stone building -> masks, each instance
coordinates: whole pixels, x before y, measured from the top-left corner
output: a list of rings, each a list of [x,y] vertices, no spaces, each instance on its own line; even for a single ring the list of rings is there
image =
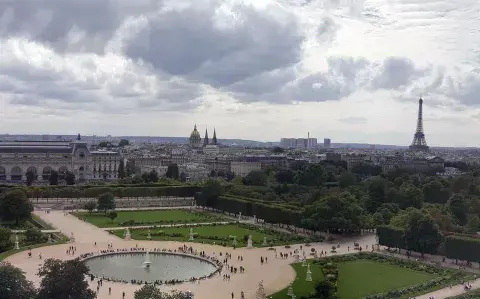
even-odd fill
[[[88,143],[82,141],[79,134],[76,141],[16,141],[0,142],[0,181],[11,182],[19,182],[26,181],[26,172],[32,172],[35,177],[35,181],[42,183],[48,183],[50,175],[53,170],[58,171],[60,180],[64,179],[67,172],[72,172],[78,181],[82,181],[110,179],[118,179],[118,169],[121,159],[120,153],[108,151],[90,151]]]

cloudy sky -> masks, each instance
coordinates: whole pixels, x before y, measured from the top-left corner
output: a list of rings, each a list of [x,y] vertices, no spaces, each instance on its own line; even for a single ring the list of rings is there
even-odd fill
[[[182,136],[189,135],[195,121],[202,132],[215,126],[219,137],[277,141],[282,137],[304,137],[308,133],[320,139],[331,137],[333,142],[362,142],[409,145],[415,131],[418,97],[424,96],[424,124],[428,145],[480,146],[480,30],[480,1],[472,0],[206,0],[1,0],[0,5],[0,133],[41,133]]]

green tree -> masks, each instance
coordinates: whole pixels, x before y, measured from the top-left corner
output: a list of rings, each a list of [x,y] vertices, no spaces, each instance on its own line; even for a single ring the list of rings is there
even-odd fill
[[[302,218],[307,219],[308,222],[303,222],[311,225],[309,228],[315,231],[337,231],[341,230],[348,231],[357,231],[365,227],[365,214],[363,209],[357,202],[354,196],[348,192],[343,192],[328,195],[323,197],[312,205],[306,207]]]
[[[149,179],[150,181],[155,183],[158,182],[159,178],[158,174],[155,170],[151,170],[149,173]]]
[[[3,252],[12,249],[13,244],[12,239],[12,231],[6,227],[0,226],[0,252]]]
[[[30,228],[26,230],[24,234],[27,242],[35,244],[44,242],[46,238],[38,228]]]
[[[387,196],[386,198],[387,193],[386,180],[380,177],[373,177],[366,182],[367,185],[368,197],[366,198],[365,207],[369,212],[374,213],[382,204],[386,202]]]
[[[118,215],[116,211],[110,211],[108,214],[108,218],[110,218],[112,222],[118,217]]]
[[[114,210],[116,205],[115,204],[115,199],[114,195],[110,192],[108,192],[101,194],[98,198],[97,205],[97,209],[100,211],[104,211],[105,215],[107,215],[107,211],[112,210]]]
[[[337,299],[338,297],[336,294],[336,288],[332,283],[327,280],[321,280],[316,283],[314,289],[314,293],[308,298],[313,299]]]
[[[73,172],[69,171],[67,171],[65,175],[65,180],[67,185],[74,185],[76,180],[75,175]]]
[[[447,205],[449,210],[452,214],[457,222],[462,226],[466,224],[468,216],[469,208],[467,201],[464,195],[460,194],[454,194],[448,201]]]
[[[228,170],[227,172],[226,170],[225,177],[226,181],[228,182],[232,181],[235,177],[235,175],[232,171]]]
[[[17,268],[6,262],[0,262],[0,299],[30,299],[35,298],[36,292],[33,283],[27,280],[23,271]]]
[[[120,161],[120,163],[118,167],[118,178],[123,179],[126,177],[125,167],[125,163],[123,157]]]
[[[295,178],[295,174],[292,170],[288,169],[281,169],[275,172],[275,178],[278,183],[283,184],[291,184],[293,183]]]
[[[243,179],[243,184],[253,186],[265,186],[267,182],[267,176],[265,172],[261,170],[251,170]]]
[[[97,206],[97,202],[94,201],[90,201],[84,204],[84,209],[88,211],[90,215],[91,213],[92,215],[93,210],[95,210]]]
[[[449,189],[444,187],[438,180],[433,180],[423,185],[423,190],[425,202],[434,203],[438,203],[445,204],[448,200],[450,196],[450,191]]]
[[[407,183],[403,183],[399,190],[400,194],[400,196],[398,204],[400,208],[405,209],[409,207],[420,208],[421,208],[423,201],[423,191],[412,184]]]
[[[126,176],[129,177],[130,177],[136,174],[136,170],[134,161],[131,161],[127,160],[125,168],[126,168]]]
[[[7,191],[0,196],[0,215],[7,219],[15,219],[17,227],[21,220],[25,219],[29,219],[33,210],[33,206],[27,197],[24,191],[20,189],[15,189]]]
[[[206,206],[212,207],[215,206],[218,199],[223,193],[223,188],[220,183],[216,180],[208,180],[202,189],[201,193],[202,199]]]
[[[480,219],[478,216],[474,215],[469,215],[467,225],[466,223],[466,228],[465,228],[468,233],[476,233],[480,232]]]
[[[36,299],[64,299],[68,298],[73,299],[92,299],[96,298],[95,292],[90,289],[86,279],[89,269],[85,263],[85,262],[78,259],[63,261],[55,259],[47,259],[39,270],[37,275],[41,277],[41,282]]]
[[[179,169],[177,164],[173,163],[169,165],[168,166],[166,174],[166,177],[169,178],[176,180],[180,179],[179,178]]]
[[[407,249],[421,253],[422,257],[425,253],[430,254],[435,254],[443,240],[442,236],[437,225],[429,214],[416,209],[409,210],[404,237],[407,245]]]
[[[339,187],[342,188],[347,188],[355,184],[355,177],[352,173],[346,172],[342,172],[339,177],[338,179]]]
[[[120,147],[122,147],[130,145],[130,144],[129,140],[125,139],[121,139],[118,145]]]
[[[298,184],[306,186],[314,186],[318,187],[322,186],[327,180],[327,174],[324,168],[319,164],[309,164],[302,169],[303,170],[298,170],[296,174],[296,180]]]
[[[26,177],[26,182],[27,186],[31,186],[36,179],[36,176],[34,172],[30,170],[28,172],[27,170]]]
[[[49,180],[49,184],[52,185],[58,185],[59,177],[58,171],[54,170],[53,169],[50,173]]]

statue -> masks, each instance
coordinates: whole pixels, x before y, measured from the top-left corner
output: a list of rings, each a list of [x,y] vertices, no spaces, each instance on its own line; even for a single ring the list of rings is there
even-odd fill
[[[70,241],[70,243],[74,243],[75,241],[75,237],[73,232],[71,232]]]
[[[291,282],[289,285],[289,286],[287,294],[287,296],[290,296],[290,298],[293,294],[293,287]]]
[[[193,228],[190,228],[189,239],[189,241],[194,241],[194,237]]]
[[[263,285],[263,281],[260,281],[258,287],[256,294],[256,299],[266,299],[266,293]]]
[[[312,280],[312,273],[310,269],[310,264],[307,264],[306,280],[307,282],[311,282]]]
[[[129,241],[130,239],[131,241],[131,234],[129,229],[127,226],[125,233],[125,240]]]
[[[238,217],[238,222],[240,222],[242,218],[242,214],[240,211]]]
[[[152,238],[151,234],[150,229],[148,229],[148,233],[147,238],[149,240],[153,239]]]
[[[19,244],[19,239],[17,234],[15,234],[15,245],[14,249],[17,250],[19,250],[20,249]]]
[[[249,249],[253,248],[253,246],[252,235],[249,235],[248,238],[247,244],[247,248]]]
[[[267,237],[264,237],[263,241],[263,245],[266,246],[267,244]]]

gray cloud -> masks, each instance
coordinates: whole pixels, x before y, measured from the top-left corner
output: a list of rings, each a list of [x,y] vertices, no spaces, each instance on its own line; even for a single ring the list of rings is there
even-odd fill
[[[213,1],[213,5],[199,7],[191,6],[180,11],[174,10],[163,10],[149,16],[149,26],[142,29],[126,46],[126,53],[128,57],[142,60],[153,65],[153,67],[172,75],[181,75],[218,87],[233,84],[263,72],[267,72],[292,65],[300,60],[302,42],[304,38],[298,27],[296,19],[291,15],[283,14],[284,19],[280,20],[270,15],[254,9],[250,6],[239,6],[235,12],[237,20],[225,25],[219,25],[220,20],[218,14],[219,3]]]
[[[410,85],[414,79],[425,75],[426,71],[427,70],[417,69],[412,61],[408,59],[399,57],[392,57],[385,60],[381,68],[381,72],[372,80],[372,89],[396,89]]]

